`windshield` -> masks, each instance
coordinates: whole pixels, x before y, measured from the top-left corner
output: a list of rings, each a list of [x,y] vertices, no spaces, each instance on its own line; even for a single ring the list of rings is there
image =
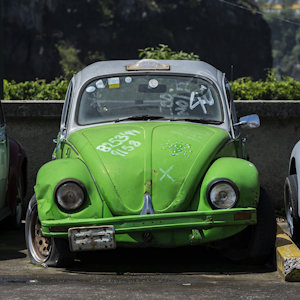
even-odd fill
[[[78,116],[78,124],[83,125],[113,121],[119,121],[131,119],[142,120],[154,119],[202,121],[208,123],[221,123],[223,119],[219,94],[214,86],[206,80],[196,77],[161,75],[141,75],[110,77],[101,78],[93,81],[86,86],[79,103]]]

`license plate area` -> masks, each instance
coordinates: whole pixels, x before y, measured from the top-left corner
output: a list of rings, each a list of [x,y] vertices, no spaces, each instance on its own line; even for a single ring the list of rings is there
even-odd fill
[[[115,231],[113,226],[106,226],[84,227],[79,227],[69,228],[68,232],[69,244],[70,250],[74,252],[79,251],[86,251],[99,250],[114,249],[116,248],[115,235]]]

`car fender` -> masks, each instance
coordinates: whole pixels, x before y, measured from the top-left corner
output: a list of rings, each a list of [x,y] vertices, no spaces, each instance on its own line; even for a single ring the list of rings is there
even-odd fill
[[[38,209],[39,217],[41,221],[49,219],[78,218],[82,217],[86,218],[103,217],[103,203],[98,187],[95,183],[94,179],[88,168],[82,160],[78,158],[69,158],[67,159],[59,159],[51,161],[42,166],[38,173],[35,188],[35,192],[38,205]],[[79,181],[84,185],[86,192],[86,200],[82,209],[77,212],[71,213],[64,212],[59,209],[56,203],[55,194],[56,187],[63,181],[68,179],[78,181]]]
[[[215,180],[224,179],[228,179],[232,181],[237,187],[239,191],[239,200],[236,205],[236,207],[256,207],[259,200],[259,191],[260,189],[258,172],[255,166],[250,162],[246,160],[238,158],[226,157],[224,158],[220,158],[213,162],[209,169],[204,177],[201,187],[200,195],[200,199],[199,209],[207,208],[210,207],[208,203],[207,195],[206,194],[210,184]]]
[[[23,197],[25,196],[26,192],[26,178],[27,160],[25,152],[22,146],[18,142],[13,139],[9,138],[9,165],[8,184],[7,199],[10,210],[14,213],[16,203],[17,185],[17,181],[19,176],[23,173],[24,186]]]
[[[300,178],[300,141],[298,141],[294,147],[292,151],[289,163],[289,175],[297,174],[298,192],[298,216],[300,216],[300,190],[299,186]]]

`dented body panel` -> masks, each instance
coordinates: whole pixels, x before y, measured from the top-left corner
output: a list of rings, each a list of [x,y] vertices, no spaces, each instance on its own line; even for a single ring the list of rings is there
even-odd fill
[[[39,171],[35,188],[43,231],[46,236],[68,237],[68,228],[75,226],[96,226],[111,225],[115,227],[117,245],[144,245],[143,232],[151,231],[154,238],[151,246],[167,246],[166,235],[173,235],[168,240],[176,241],[174,245],[198,244],[208,242],[235,234],[256,221],[256,208],[259,196],[258,172],[252,163],[235,157],[216,157],[228,146],[229,134],[222,129],[196,124],[138,123],[140,124],[110,125],[90,128],[73,133],[66,144],[62,145],[62,157],[46,164]],[[87,200],[85,206],[78,212],[70,214],[63,212],[57,207],[53,194],[55,187],[65,178],[71,178],[81,181],[87,189]],[[236,208],[224,211],[211,209],[206,197],[207,184],[220,177],[227,178],[235,182],[239,188],[241,197]],[[125,156],[115,155],[108,151],[101,151],[96,148],[117,136],[129,147],[132,140],[137,146]],[[150,193],[154,214],[141,216],[145,193]],[[246,218],[235,220],[235,215],[250,212]],[[193,230],[201,230],[197,238],[193,234]],[[128,216],[135,216],[131,220]],[[236,152],[232,147],[231,152]]]

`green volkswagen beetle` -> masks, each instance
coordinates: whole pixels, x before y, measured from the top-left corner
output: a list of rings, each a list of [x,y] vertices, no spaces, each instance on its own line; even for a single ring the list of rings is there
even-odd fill
[[[52,160],[41,167],[38,173],[35,188],[35,194],[30,201],[26,217],[26,242],[32,264],[63,265],[72,258],[73,252],[96,250],[110,250],[119,247],[162,247],[169,248],[182,246],[207,244],[220,249],[222,253],[236,260],[250,259],[256,262],[264,260],[272,251],[274,245],[275,229],[274,217],[271,203],[261,195],[257,168],[247,160],[245,141],[240,138],[239,127],[254,128],[259,126],[259,118],[255,115],[246,116],[237,121],[229,85],[224,74],[207,63],[196,61],[156,60],[129,60],[98,62],[86,67],[72,78],[66,96],[62,113],[60,130]]]

